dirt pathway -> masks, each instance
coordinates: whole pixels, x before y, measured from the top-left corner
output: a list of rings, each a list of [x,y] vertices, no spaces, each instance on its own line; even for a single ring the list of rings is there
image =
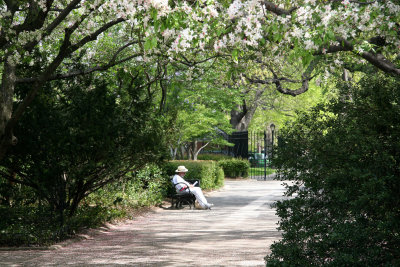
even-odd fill
[[[281,199],[284,191],[281,181],[264,181],[242,180],[240,181],[226,181],[224,189],[206,194],[209,202],[216,204],[212,210],[191,210],[187,209],[175,210],[160,208],[141,217],[99,230],[97,234],[80,241],[61,246],[57,249],[49,250],[20,250],[0,251],[0,266],[265,266],[263,259],[269,251],[269,246],[281,236],[276,229],[278,218],[270,205],[276,200]]]

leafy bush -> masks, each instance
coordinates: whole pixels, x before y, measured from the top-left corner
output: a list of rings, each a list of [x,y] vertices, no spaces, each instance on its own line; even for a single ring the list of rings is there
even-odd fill
[[[234,157],[222,154],[199,154],[198,156],[198,160],[210,160],[217,161],[231,159]]]
[[[114,211],[114,217],[126,216],[127,211],[140,207],[156,205],[161,203],[167,191],[169,185],[167,180],[163,174],[160,167],[151,164],[146,166],[138,171],[133,173],[128,174],[129,177],[123,180],[106,186],[89,196],[84,202],[93,205],[94,204],[105,208],[110,211]],[[113,219],[111,217],[107,219]]]
[[[218,165],[215,161],[188,161],[182,160],[184,161],[171,161],[167,162],[164,166],[165,173],[170,176],[174,175],[176,170],[178,166],[183,165],[189,170],[186,175],[184,179],[193,180],[200,180],[201,187],[204,189],[208,189],[217,188],[222,186],[224,182],[224,177],[223,170]]]
[[[106,186],[85,198],[73,216],[67,218],[62,227],[54,211],[47,206],[24,205],[10,206],[0,205],[0,246],[41,245],[51,244],[64,239],[72,235],[83,228],[90,228],[99,226],[105,222],[118,218],[126,217],[130,211],[142,207],[160,204],[166,194],[166,189],[169,185],[166,184],[166,180],[158,166],[150,164],[136,172],[130,173],[128,178],[122,180]]]
[[[248,177],[250,166],[249,162],[246,160],[234,159],[230,159],[228,160],[222,160],[218,162],[219,166],[221,166],[224,171],[225,175],[228,177],[234,178],[239,177]]]
[[[26,246],[49,245],[67,238],[83,228],[97,227],[109,219],[109,213],[105,208],[96,206],[90,206],[84,205],[79,208],[74,216],[68,218],[65,223],[61,226],[55,213],[46,207],[23,206],[13,207],[8,207],[0,206],[0,215],[2,219],[0,222],[0,246]]]
[[[340,99],[326,105],[321,105],[306,114],[302,113],[298,120],[281,132],[283,146],[276,151],[274,162],[285,179],[294,181],[293,185],[288,186],[287,195],[294,197],[277,203],[277,213],[281,219],[278,227],[283,231],[283,239],[271,246],[272,253],[266,257],[267,266],[400,266],[400,178],[400,81],[376,74],[372,77],[362,79],[358,85],[342,85]]]
[[[214,182],[215,188],[219,188],[223,186],[224,185],[224,181],[225,175],[223,169],[219,167],[217,167],[218,165],[214,168],[214,178],[215,176]]]
[[[168,121],[163,117],[155,115],[152,105],[153,99],[148,96],[148,91],[138,84],[131,82],[132,78],[122,70],[118,73],[121,84],[116,88],[115,83],[104,76],[87,75],[71,80],[56,81],[49,83],[40,91],[15,128],[15,133],[19,140],[17,145],[10,150],[7,157],[1,162],[0,171],[1,179],[30,187],[35,194],[35,201],[42,201],[56,210],[61,223],[76,212],[80,203],[86,196],[107,184],[122,179],[134,166],[138,168],[146,163],[157,162],[166,155],[166,144]],[[18,98],[23,98],[30,87],[25,84],[17,85]]]

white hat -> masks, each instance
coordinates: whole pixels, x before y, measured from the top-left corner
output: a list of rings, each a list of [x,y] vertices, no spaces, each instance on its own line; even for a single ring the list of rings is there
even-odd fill
[[[174,171],[178,173],[183,172],[188,172],[188,169],[185,168],[185,166],[178,166],[176,171]]]

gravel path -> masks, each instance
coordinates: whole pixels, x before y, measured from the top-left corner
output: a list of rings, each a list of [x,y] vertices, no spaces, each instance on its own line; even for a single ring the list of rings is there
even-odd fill
[[[265,266],[263,258],[268,254],[270,245],[280,238],[280,233],[276,230],[278,218],[270,206],[275,200],[282,199],[284,188],[281,181],[227,180],[223,189],[205,194],[207,199],[215,205],[212,210],[169,209],[169,206],[160,208],[134,219],[97,230],[82,240],[73,242],[65,242],[48,250],[0,250],[0,266]]]

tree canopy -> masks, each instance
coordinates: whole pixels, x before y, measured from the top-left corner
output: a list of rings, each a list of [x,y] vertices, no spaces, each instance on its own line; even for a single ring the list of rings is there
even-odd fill
[[[158,80],[165,74],[163,66],[173,61],[193,67],[212,58],[227,57],[236,62],[245,57],[252,57],[270,70],[270,77],[246,77],[252,83],[273,84],[280,93],[296,95],[308,90],[308,83],[315,76],[314,71],[325,71],[342,65],[350,69],[360,69],[366,62],[385,72],[396,76],[400,75],[398,64],[400,7],[396,1],[318,1],[314,0],[296,1],[182,1],[135,1],[75,0],[66,2],[51,0],[30,1],[2,0],[0,8],[0,60],[2,64],[0,126],[0,158],[3,158],[9,146],[17,142],[17,137],[13,135],[15,125],[45,83],[55,79],[61,79],[103,70],[130,60],[142,64],[149,62],[158,65],[159,71],[155,76],[148,75],[149,84]],[[295,60],[300,59],[303,64],[297,79],[285,77],[280,66],[286,59]],[[23,98],[16,98],[14,90],[17,83],[29,83],[31,88]],[[81,69],[70,69],[67,64],[79,58],[85,64]],[[287,83],[299,84],[298,89],[288,89]]]

